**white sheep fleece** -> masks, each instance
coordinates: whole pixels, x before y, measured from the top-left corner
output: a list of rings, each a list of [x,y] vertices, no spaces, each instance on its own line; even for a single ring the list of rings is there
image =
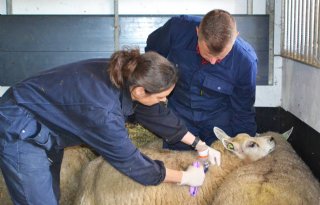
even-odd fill
[[[290,144],[277,134],[273,133],[266,133],[275,137],[276,143],[276,149],[268,156],[255,162],[238,168],[228,175],[217,191],[212,204],[215,205],[270,205],[274,204],[279,205],[320,205],[320,189],[319,182],[313,175],[309,168],[296,153],[293,149]]]
[[[69,147],[64,149],[64,156],[62,162],[60,174],[60,196],[59,205],[71,205],[74,200],[77,190],[79,186],[81,174],[82,174],[82,170],[86,167],[88,163],[97,157],[95,153],[90,149],[86,147],[80,146]]]
[[[137,183],[117,171],[100,157],[90,162],[83,173],[79,189],[74,204],[81,205],[111,205],[115,204],[120,205],[159,205],[178,204],[191,205],[198,204],[202,205],[214,204],[213,201],[218,197],[215,194],[222,183],[229,178],[229,174],[235,170],[258,162],[251,163],[247,161],[241,160],[223,147],[219,140],[211,146],[220,151],[222,156],[222,162],[221,167],[215,166],[211,166],[206,175],[206,180],[199,190],[198,194],[194,197],[190,196],[188,186],[178,186],[174,184],[163,183],[157,186],[144,186]],[[168,168],[184,170],[196,160],[195,151],[179,151],[165,150],[161,149],[161,141],[159,140],[142,147],[140,150],[148,156],[154,159],[162,160]],[[268,133],[276,136],[276,145],[279,140],[280,146],[276,146],[277,153],[289,146],[284,146],[279,134],[273,133]],[[310,176],[310,170],[306,169],[304,174],[300,177]],[[237,201],[224,204],[237,204]],[[305,166],[301,160],[299,166]],[[316,191],[312,193],[316,196]],[[236,185],[241,187],[245,185]],[[286,178],[285,175],[280,177]],[[264,137],[264,134],[259,135]]]

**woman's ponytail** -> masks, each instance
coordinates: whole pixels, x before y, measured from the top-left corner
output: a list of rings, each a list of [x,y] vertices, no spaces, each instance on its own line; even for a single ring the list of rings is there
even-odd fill
[[[140,54],[139,49],[132,49],[130,50],[123,50],[115,52],[111,57],[108,68],[108,72],[112,83],[118,88],[122,88],[132,73],[133,73],[137,66],[140,56]]]
[[[140,55],[139,49],[134,49],[130,50],[116,51],[111,57],[108,70],[111,81],[117,88],[129,88],[129,87],[133,88],[141,86],[145,89],[146,93],[152,94],[153,93],[158,93],[168,89],[173,86],[177,82],[178,76],[176,68],[165,58],[159,54],[155,52],[149,51],[144,54]]]

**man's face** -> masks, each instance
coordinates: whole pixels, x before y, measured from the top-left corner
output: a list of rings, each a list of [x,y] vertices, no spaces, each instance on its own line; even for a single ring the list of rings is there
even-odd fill
[[[206,60],[212,64],[214,64],[218,62],[216,61],[220,61],[227,56],[227,55],[231,50],[233,46],[235,40],[238,34],[237,32],[234,36],[234,39],[229,43],[227,45],[220,53],[214,55],[212,54],[211,53],[204,40],[198,40],[198,44],[200,55]],[[198,27],[197,29],[197,34],[198,32]]]

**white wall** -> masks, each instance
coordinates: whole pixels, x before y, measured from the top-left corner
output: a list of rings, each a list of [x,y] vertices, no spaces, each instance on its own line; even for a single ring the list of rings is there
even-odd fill
[[[282,64],[282,76],[281,93],[282,91],[281,100],[281,107],[293,114],[297,117],[316,130],[320,133],[320,94],[318,94],[320,90],[320,69],[285,58],[279,57]],[[276,19],[275,27],[279,27],[275,31],[275,45],[280,45],[280,18],[281,11],[276,9]],[[275,49],[275,55],[280,55],[280,46],[276,46]],[[278,4],[282,3],[278,0]]]
[[[91,1],[85,0],[12,0],[12,14],[108,14],[113,13],[113,0],[89,0]]]
[[[0,86],[0,96],[2,96],[5,91],[10,87],[6,86]]]
[[[245,14],[247,10],[246,3],[248,2],[245,0],[201,0],[183,0],[185,1],[177,0],[142,0],[138,1],[126,0],[122,0],[119,5],[119,12],[126,14],[187,14],[204,14],[213,9],[220,8],[229,11],[230,13]]]
[[[273,83],[272,85],[262,86],[257,86],[256,91],[256,99],[255,106],[258,107],[277,107],[281,106],[281,99],[282,95],[281,91],[282,81],[282,58],[278,56],[274,56],[274,62]]]
[[[274,34],[273,36],[274,40],[273,45],[274,50],[273,51],[274,56],[273,61],[273,81],[271,85],[265,86],[257,86],[256,97],[256,101],[255,106],[258,107],[277,107],[281,106],[282,102],[282,66],[283,68],[282,61],[282,57],[280,57],[280,51],[281,29],[281,1],[277,1],[275,0],[274,11],[274,21],[273,30]]]
[[[6,14],[6,0],[0,0],[0,14]]]
[[[234,14],[247,14],[247,0],[172,0],[119,0],[119,13],[122,14],[203,14],[214,8],[220,8],[228,11]],[[11,0],[12,4],[12,14],[113,14],[113,0],[35,0]],[[265,10],[266,0],[253,0],[253,14],[265,14]],[[0,0],[0,8],[5,8],[5,0]],[[6,12],[1,9],[0,14],[5,14]]]
[[[283,81],[282,90],[283,94],[282,99],[283,97],[282,107],[286,110],[293,114],[300,119],[319,132],[320,132],[320,70],[310,66],[288,59],[283,59]]]

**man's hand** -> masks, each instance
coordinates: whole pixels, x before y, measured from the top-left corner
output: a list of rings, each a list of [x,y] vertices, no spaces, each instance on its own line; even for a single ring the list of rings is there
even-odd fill
[[[200,141],[196,147],[196,151],[197,150],[200,157],[203,158],[208,157],[209,162],[213,165],[215,165],[220,166],[221,162],[221,153],[218,151],[206,145],[205,142]]]
[[[204,169],[203,166],[197,167],[193,167],[195,166],[190,165],[187,170],[182,172],[182,176],[181,183],[178,185],[184,185],[193,186],[195,187],[200,186],[203,184],[205,177]]]

